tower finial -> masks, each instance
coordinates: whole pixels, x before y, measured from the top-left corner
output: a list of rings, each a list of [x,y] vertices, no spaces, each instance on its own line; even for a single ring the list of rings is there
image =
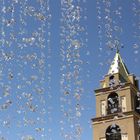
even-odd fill
[[[116,53],[119,53],[120,52],[120,48],[123,48],[123,46],[121,45],[119,40],[115,40],[115,45]]]
[[[120,52],[118,43],[115,47],[116,47],[116,52],[119,53]]]

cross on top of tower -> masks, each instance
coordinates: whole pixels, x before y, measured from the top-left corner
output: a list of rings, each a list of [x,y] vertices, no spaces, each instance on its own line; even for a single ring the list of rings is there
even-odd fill
[[[115,48],[117,53],[121,52],[120,51],[120,48],[123,48],[123,45],[121,45],[119,40],[115,40],[114,43],[115,41]]]
[[[115,40],[114,46],[116,50],[116,54],[113,61],[112,62],[108,72],[108,75],[112,75],[117,73],[123,75],[121,76],[125,79],[128,79],[128,75],[129,73],[126,66],[123,61],[119,52],[120,52],[120,48],[122,47],[120,44],[119,40]]]

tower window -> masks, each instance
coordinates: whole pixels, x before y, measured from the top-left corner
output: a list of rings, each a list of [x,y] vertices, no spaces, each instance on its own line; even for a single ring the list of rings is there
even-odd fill
[[[113,80],[114,79],[114,75],[111,75],[109,78],[109,80]]]
[[[136,112],[140,114],[140,93],[139,91],[135,97],[135,108]]]
[[[138,140],[140,140],[140,133],[138,136]]]
[[[128,140],[128,134],[126,133],[124,134],[122,134],[122,140]]]
[[[106,140],[122,140],[121,137],[121,130],[119,126],[115,124],[113,124],[107,128],[106,132],[105,136],[106,134]]]
[[[122,112],[126,112],[127,110],[126,102],[126,98],[127,97],[123,96],[120,98],[121,104]]]
[[[106,114],[106,101],[104,100],[103,99],[100,103],[101,115],[101,116],[105,116]]]
[[[109,85],[111,88],[115,86],[115,82],[114,75],[111,75],[109,78]]]
[[[110,114],[120,112],[119,103],[119,101],[118,94],[114,92],[112,93],[108,96],[108,104],[107,113]]]

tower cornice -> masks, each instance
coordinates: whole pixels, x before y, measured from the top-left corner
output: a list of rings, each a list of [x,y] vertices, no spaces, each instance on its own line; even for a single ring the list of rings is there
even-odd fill
[[[124,119],[128,117],[133,117],[134,116],[138,118],[139,119],[140,119],[140,115],[135,111],[128,111],[130,112],[125,112],[121,113],[123,112],[111,114],[105,116],[93,118],[91,119],[93,123],[95,122],[96,123],[100,123],[106,121],[110,121],[115,120],[119,119],[117,120],[121,119],[125,118]],[[115,118],[116,117],[118,118]]]
[[[100,88],[93,91],[95,91],[95,95],[101,94],[103,92],[109,92],[107,91],[112,92],[119,91],[119,88],[123,89],[127,87],[132,88],[135,92],[136,90],[136,92],[140,90],[136,88],[135,85],[131,84],[133,83],[127,82],[129,83],[125,83],[124,85],[118,85],[112,89],[110,87]]]

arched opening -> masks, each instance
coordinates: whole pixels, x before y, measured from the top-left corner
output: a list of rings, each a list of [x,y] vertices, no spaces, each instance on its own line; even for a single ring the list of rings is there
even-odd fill
[[[140,114],[140,94],[139,91],[135,97],[135,111]]]
[[[112,93],[108,96],[108,104],[107,113],[109,114],[116,113],[120,111],[119,104],[119,98],[117,93],[114,92]]]
[[[109,85],[111,88],[115,86],[115,81],[114,77],[115,79],[114,75],[111,75],[109,78]]]
[[[109,80],[114,80],[114,75],[111,75],[109,78]]]
[[[121,140],[121,130],[119,126],[115,124],[113,124],[107,128],[106,132],[105,136],[106,134],[106,140]]]

